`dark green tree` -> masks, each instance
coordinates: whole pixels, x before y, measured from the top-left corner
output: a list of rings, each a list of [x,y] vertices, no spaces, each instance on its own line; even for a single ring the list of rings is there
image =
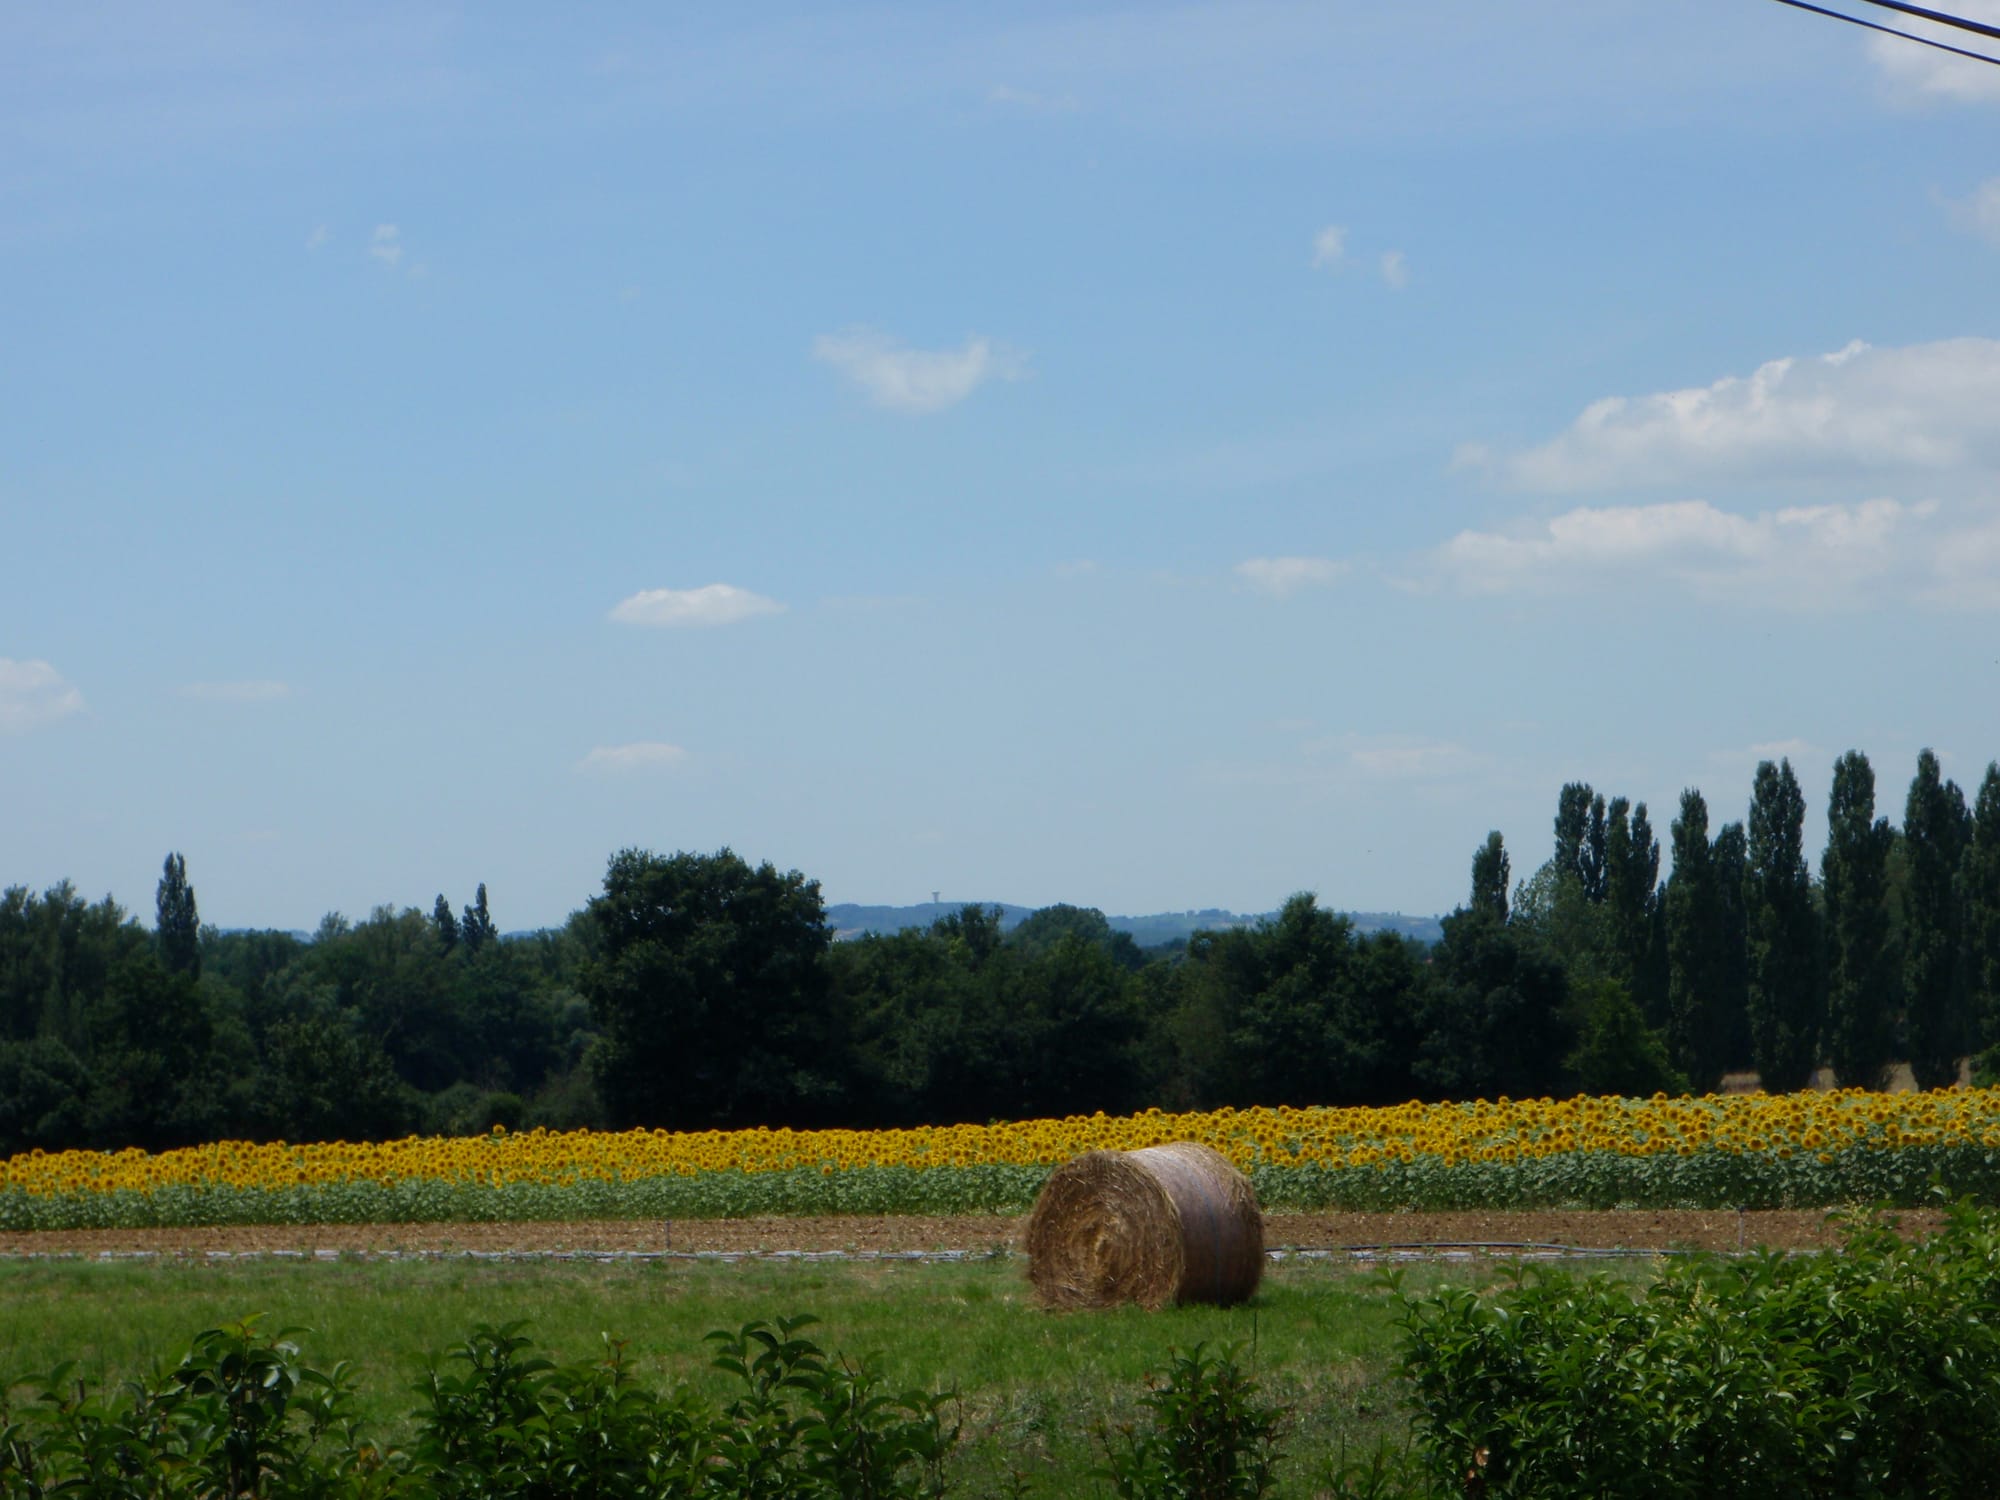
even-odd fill
[[[2000,763],[1989,763],[1975,802],[1971,833],[1961,864],[1959,883],[1964,930],[1965,976],[1969,997],[1969,1010],[1977,1026],[1979,1047],[1986,1052],[2000,1044]]]
[[[1672,1067],[1663,1037],[1649,1027],[1623,985],[1612,979],[1589,980],[1577,988],[1576,1005],[1580,1020],[1579,1043],[1565,1062],[1578,1088],[1586,1094],[1647,1097],[1657,1092],[1680,1094],[1687,1092],[1687,1080]]]
[[[603,1032],[594,1060],[599,1088],[613,1123],[681,1128],[815,1124],[831,1116],[840,1095],[846,1042],[830,1003],[826,954],[831,939],[818,884],[796,871],[781,873],[768,862],[754,868],[726,848],[712,855],[625,850],[611,858],[601,894],[587,908],[597,929],[597,955],[583,966],[578,984]]]
[[[1718,903],[1718,927],[1714,938],[1715,956],[1716,1008],[1723,1028],[1722,1055],[1725,1071],[1754,1067],[1754,1054],[1749,1015],[1749,914],[1747,898],[1748,844],[1744,823],[1731,821],[1719,829],[1711,846],[1711,867]]]
[[[1721,982],[1718,937],[1723,916],[1708,833],[1708,808],[1698,789],[1682,792],[1679,815],[1670,826],[1674,866],[1666,890],[1668,973],[1668,1044],[1672,1062],[1699,1092],[1714,1089],[1726,1066],[1728,1019],[1720,1005]]]
[[[198,978],[201,966],[200,925],[194,888],[188,883],[184,858],[176,851],[166,857],[156,893],[156,941],[161,963],[168,972]]]
[[[460,939],[460,930],[458,921],[447,898],[440,892],[436,897],[432,913],[432,923],[437,936],[439,949],[448,954],[458,946]]]
[[[1653,925],[1653,905],[1657,891],[1661,849],[1652,831],[1644,802],[1632,809],[1623,797],[1611,800],[1607,822],[1605,903],[1609,911],[1609,940],[1612,974],[1627,986],[1628,996],[1644,1008],[1643,991],[1649,976]]]
[[[1562,966],[1533,934],[1499,922],[1490,912],[1461,910],[1444,919],[1442,940],[1434,947],[1419,1025],[1421,1040],[1413,1070],[1420,1093],[1435,1098],[1536,1097],[1564,1092],[1564,1060],[1575,1039],[1567,1014],[1568,979]]]
[[[477,886],[475,902],[465,908],[459,927],[459,935],[469,957],[475,956],[489,943],[498,938],[498,931],[490,915],[486,888],[483,882]]]
[[[1748,1008],[1753,1056],[1763,1087],[1770,1092],[1793,1092],[1808,1086],[1818,1062],[1821,1021],[1818,925],[1803,843],[1805,798],[1787,757],[1777,764],[1762,761],[1756,770],[1748,827],[1744,886],[1749,965]]]
[[[400,1082],[380,1047],[339,1016],[310,1011],[278,1023],[268,1038],[268,1069],[271,1082],[263,1131],[291,1141],[383,1140],[410,1130],[416,1121],[417,1096]]]
[[[1579,874],[1585,897],[1593,904],[1602,904],[1607,897],[1609,886],[1608,818],[1606,799],[1600,794],[1594,794],[1591,801],[1582,847],[1579,851]]]
[[[1948,1087],[1958,1079],[1957,1061],[1972,1040],[1965,1009],[1960,945],[1963,928],[1956,879],[1969,835],[1970,821],[1960,787],[1942,777],[1937,757],[1927,748],[1921,752],[1906,804],[1903,832],[1909,875],[1904,918],[1906,1022],[1909,1060],[1918,1088]]]
[[[1073,937],[1101,950],[1129,972],[1144,967],[1145,957],[1130,933],[1114,930],[1102,912],[1095,908],[1086,908],[1060,903],[1033,912],[1008,934],[1005,941],[1025,954],[1041,954],[1053,949],[1066,939]]]
[[[1470,905],[1472,909],[1487,912],[1503,923],[1507,921],[1510,883],[1510,862],[1500,831],[1490,831],[1482,847],[1474,853],[1472,865]]]
[[[1875,818],[1875,778],[1866,755],[1850,750],[1836,762],[1830,795],[1828,841],[1821,863],[1827,985],[1827,1051],[1838,1082],[1845,1087],[1881,1088],[1894,1053],[1894,1017],[1900,998],[1889,933],[1887,863],[1895,832],[1888,820]]]
[[[1558,809],[1554,822],[1555,846],[1552,858],[1558,873],[1571,876],[1588,892],[1585,871],[1586,850],[1589,842],[1594,792],[1588,783],[1572,782],[1564,785],[1559,794]]]

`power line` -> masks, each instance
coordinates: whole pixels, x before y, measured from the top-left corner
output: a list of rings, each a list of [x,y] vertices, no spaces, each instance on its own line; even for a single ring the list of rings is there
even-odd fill
[[[1869,4],[1885,9],[1929,20],[1950,27],[1978,34],[1993,39],[2000,40],[2000,27],[1929,9],[1901,0],[1864,0]]]
[[[1900,30],[1802,0],[1776,0],[1777,3],[1849,23],[1884,34],[1908,40],[1968,59],[2000,66],[2000,58],[1955,46],[1916,34]],[[1918,10],[1914,7],[1896,5],[1890,8],[1914,11],[1918,14],[1928,16],[1935,13]],[[1970,30],[1987,30],[1974,23],[1952,21]],[[1888,0],[1866,0],[1866,3],[1886,4]]]

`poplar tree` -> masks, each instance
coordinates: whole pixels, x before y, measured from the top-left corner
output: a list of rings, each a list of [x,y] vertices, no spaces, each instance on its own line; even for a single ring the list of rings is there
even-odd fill
[[[1667,887],[1668,1041],[1673,1063],[1699,1092],[1714,1088],[1723,1073],[1724,1020],[1716,1004],[1718,987],[1716,937],[1721,915],[1708,836],[1708,809],[1700,791],[1690,788],[1682,792],[1679,817],[1670,825],[1674,867]]]
[[[1555,837],[1554,863],[1559,874],[1573,875],[1581,886],[1584,882],[1584,852],[1588,838],[1593,792],[1588,783],[1566,783],[1560,791],[1554,827]]]
[[[440,892],[436,897],[432,913],[432,922],[442,952],[449,953],[458,945],[460,937],[459,923],[446,897]]]
[[[2000,762],[1989,764],[1976,799],[1970,838],[1961,863],[1959,884],[1964,926],[1965,976],[1969,993],[1968,1009],[1978,1029],[1981,1050],[2000,1044]]]
[[[1507,922],[1510,863],[1500,831],[1491,831],[1481,848],[1474,853],[1471,876],[1471,910],[1488,912],[1501,923]]]
[[[1764,760],[1756,770],[1748,828],[1744,890],[1749,968],[1748,1009],[1753,1057],[1765,1090],[1790,1093],[1808,1086],[1817,1063],[1820,1029],[1816,917],[1812,903],[1810,876],[1803,850],[1804,796],[1787,758],[1776,765]]]
[[[200,927],[195,892],[187,880],[185,860],[177,851],[166,857],[156,892],[156,925],[158,954],[162,965],[168,972],[198,979],[200,971]]]
[[[1946,1087],[1957,1081],[1957,1061],[1969,1039],[1964,1009],[1960,943],[1962,924],[1955,879],[1968,840],[1969,820],[1961,788],[1942,777],[1937,757],[1928,749],[1921,751],[1906,803],[1903,834],[1909,872],[1904,914],[1906,1015],[1910,1066],[1919,1089]]]
[[[459,935],[469,957],[474,956],[489,942],[499,935],[490,915],[486,888],[483,882],[477,886],[475,902],[465,908],[459,927]]]
[[[1647,966],[1661,849],[1653,834],[1644,802],[1631,809],[1624,797],[1612,799],[1607,818],[1606,853],[1606,901],[1609,909],[1614,966],[1638,1000]]]
[[[1710,850],[1717,903],[1717,928],[1712,938],[1716,1012],[1724,1072],[1750,1064],[1753,1058],[1748,1015],[1748,915],[1745,897],[1745,881],[1748,867],[1746,830],[1741,822],[1729,822],[1719,828]]]
[[[1844,1087],[1881,1087],[1894,1050],[1893,1018],[1899,996],[1890,940],[1887,863],[1895,832],[1888,820],[1875,818],[1875,777],[1866,755],[1851,750],[1836,761],[1829,801],[1829,835],[1821,866],[1827,981],[1827,1049],[1837,1082]],[[2000,813],[2000,783],[1996,783],[1996,813]]]

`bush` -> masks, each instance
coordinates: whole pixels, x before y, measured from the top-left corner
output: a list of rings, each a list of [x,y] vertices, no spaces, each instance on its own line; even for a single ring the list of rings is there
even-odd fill
[[[2000,1287],[2000,1236],[1993,1219],[1961,1204],[1938,1235],[1922,1245],[1907,1244],[1879,1217],[1850,1222],[1844,1252],[1784,1258],[1767,1252],[1740,1261],[1701,1255],[1672,1263],[1651,1286],[1531,1268],[1496,1293],[1454,1289],[1400,1300],[1404,1371],[1418,1408],[1418,1433],[1438,1480],[1472,1495],[1686,1500],[1814,1494],[1895,1497],[2000,1495],[2000,1329],[1992,1317]]]
[[[942,1465],[958,1434],[944,1422],[947,1394],[888,1392],[869,1366],[830,1358],[798,1333],[811,1319],[797,1318],[710,1335],[720,1349],[715,1364],[740,1376],[746,1392],[719,1412],[683,1386],[662,1395],[635,1380],[621,1343],[607,1338],[599,1360],[561,1367],[537,1352],[519,1324],[480,1328],[424,1377],[418,1438],[410,1452],[386,1451],[362,1439],[345,1365],[321,1372],[304,1364],[288,1335],[261,1336],[252,1320],[201,1333],[177,1365],[113,1394],[94,1389],[68,1364],[45,1376],[0,1385],[0,1500],[78,1493],[93,1500],[429,1500],[634,1500],[680,1496],[717,1500],[933,1500],[945,1493]]]
[[[1211,1356],[1199,1343],[1190,1354],[1175,1354],[1170,1372],[1141,1400],[1152,1416],[1152,1426],[1144,1432],[1099,1430],[1110,1463],[1103,1476],[1111,1479],[1118,1500],[1254,1500],[1274,1490],[1278,1439],[1283,1423],[1283,1412],[1261,1398],[1256,1381],[1239,1369],[1233,1351]]]

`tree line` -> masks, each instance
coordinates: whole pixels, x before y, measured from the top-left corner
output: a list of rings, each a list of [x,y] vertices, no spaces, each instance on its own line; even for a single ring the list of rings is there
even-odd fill
[[[1053,905],[1003,934],[998,910],[969,906],[925,928],[834,942],[817,881],[733,854],[618,852],[595,896],[560,929],[503,937],[480,884],[472,903],[377,909],[360,923],[330,914],[311,937],[203,926],[184,858],[166,857],[150,931],[108,899],[89,903],[70,886],[0,892],[0,1153],[79,1146],[159,1148],[216,1139],[371,1139],[495,1126],[885,1126],[1093,1112],[1714,1088],[1728,1072],[1754,1068],[1773,1091],[1804,1086],[1823,1065],[1842,1083],[1875,1086],[1903,1059],[1924,1087],[1953,1082],[1962,1056],[2000,1062],[2000,765],[1990,766],[1972,804],[1924,751],[1897,826],[1876,814],[1873,769],[1854,751],[1834,767],[1827,842],[1815,873],[1803,850],[1804,794],[1787,760],[1758,766],[1746,818],[1714,828],[1702,793],[1686,790],[1662,843],[1646,807],[1575,782],[1560,789],[1551,856],[1518,884],[1498,832],[1473,853],[1469,895],[1432,946],[1388,932],[1366,933],[1302,893],[1264,922],[1143,950],[1095,910]]]

